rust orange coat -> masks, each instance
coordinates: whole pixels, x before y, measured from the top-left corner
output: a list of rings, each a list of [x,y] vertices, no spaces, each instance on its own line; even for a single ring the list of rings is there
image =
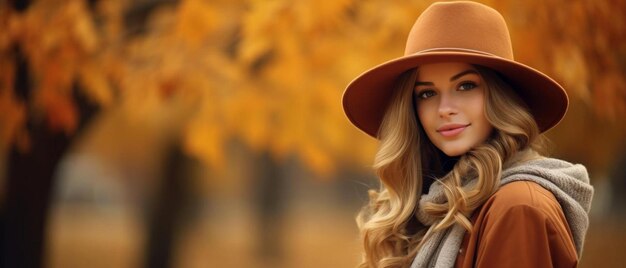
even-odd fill
[[[466,232],[457,257],[455,266],[460,268],[479,267],[577,267],[578,258],[570,229],[561,207],[552,193],[532,181],[518,181],[504,185],[479,208],[474,213],[471,219],[473,226],[471,232]]]

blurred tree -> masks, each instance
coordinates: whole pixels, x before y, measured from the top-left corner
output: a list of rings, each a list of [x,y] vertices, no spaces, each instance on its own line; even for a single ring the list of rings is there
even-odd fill
[[[17,166],[13,159],[36,152],[41,143],[37,140],[57,136],[65,138],[57,154],[41,153],[52,165],[36,176],[48,179],[24,183],[24,188],[11,188],[22,177],[9,173],[4,202],[5,212],[16,192],[30,197],[32,185],[41,185],[43,199],[28,202],[47,202],[54,166],[89,113],[82,110],[83,103],[94,102],[103,108],[119,107],[130,120],[164,120],[158,114],[166,104],[176,103],[178,119],[171,127],[174,137],[180,135],[184,153],[217,170],[225,166],[226,143],[233,140],[242,142],[267,159],[268,170],[272,170],[290,156],[296,156],[319,175],[328,177],[340,166],[361,169],[369,164],[375,151],[376,141],[360,133],[345,120],[340,102],[343,89],[350,80],[366,69],[401,55],[407,34],[417,15],[432,1],[352,1],[275,0],[267,1],[138,0],[132,1],[38,0],[1,2],[0,10],[0,150],[11,153],[7,162],[11,169],[28,169],[33,163],[30,159]],[[548,73],[564,84],[575,104],[562,126],[548,133],[563,145],[558,152],[599,169],[610,163],[611,156],[623,148],[624,125],[619,121],[626,113],[626,58],[624,1],[552,0],[545,1],[481,1],[501,11],[509,23],[517,59]],[[582,141],[593,140],[597,150],[590,151]],[[12,206],[19,212],[20,202]]]
[[[626,40],[626,1],[603,1],[583,0],[573,1],[549,0],[547,1],[492,1],[494,6],[503,12],[510,26],[517,59],[548,73],[563,85],[568,92],[571,103],[570,110],[559,127],[549,132],[549,136],[558,142],[557,153],[571,160],[585,163],[591,171],[606,171],[616,164],[615,155],[623,155],[626,150],[626,125],[623,120],[626,115],[626,43],[622,40]]]
[[[7,155],[6,179],[2,203],[1,218],[0,264],[4,267],[42,267],[43,239],[56,166],[68,147],[71,139],[96,110],[81,91],[76,78],[83,64],[88,63],[95,48],[95,36],[87,10],[78,2],[59,6],[43,3],[32,3],[28,1],[3,1],[0,5],[0,23],[3,29],[0,34],[0,129],[0,148],[3,155]],[[50,17],[50,10],[63,15]]]

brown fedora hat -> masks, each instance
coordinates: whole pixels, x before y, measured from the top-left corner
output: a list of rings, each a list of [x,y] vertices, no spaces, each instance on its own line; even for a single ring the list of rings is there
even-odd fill
[[[376,137],[396,81],[401,73],[423,64],[439,62],[464,62],[488,67],[500,73],[528,105],[542,133],[558,124],[567,111],[568,99],[566,92],[557,82],[541,72],[514,60],[510,37],[504,18],[495,9],[479,3],[464,1],[458,2],[440,2],[430,5],[417,19],[408,36],[404,56],[381,64],[361,74],[348,85],[343,95],[343,105],[346,115],[353,124],[371,136]]]

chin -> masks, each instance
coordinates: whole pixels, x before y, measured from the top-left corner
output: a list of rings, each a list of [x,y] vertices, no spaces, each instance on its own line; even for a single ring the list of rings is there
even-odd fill
[[[443,153],[450,157],[455,157],[460,156],[464,154],[469,151],[469,148],[444,148],[444,150],[441,150]]]

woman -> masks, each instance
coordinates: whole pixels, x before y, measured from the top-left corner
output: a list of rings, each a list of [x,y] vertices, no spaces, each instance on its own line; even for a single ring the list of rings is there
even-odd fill
[[[343,98],[344,110],[351,122],[366,133],[380,140],[374,166],[381,183],[379,191],[370,190],[370,202],[356,217],[364,242],[363,267],[570,267],[578,265],[588,224],[588,213],[593,192],[585,167],[543,156],[543,133],[558,124],[567,110],[568,102],[566,93],[558,83],[535,69],[514,61],[509,34],[503,17],[495,10],[482,4],[463,2],[434,3],[420,15],[409,34],[404,56],[379,65],[363,73],[348,85]]]

